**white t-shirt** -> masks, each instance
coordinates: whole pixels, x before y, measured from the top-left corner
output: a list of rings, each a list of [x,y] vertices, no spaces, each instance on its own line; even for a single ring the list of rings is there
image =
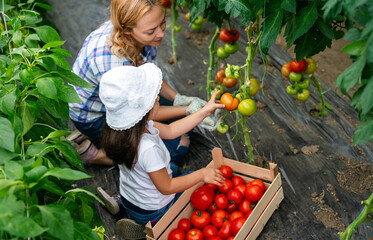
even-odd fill
[[[158,210],[167,205],[175,196],[175,194],[165,195],[159,192],[148,175],[148,173],[157,171],[163,168],[166,168],[169,176],[172,177],[172,171],[170,167],[170,155],[165,145],[159,136],[159,130],[153,127],[153,121],[148,121],[146,129],[147,128],[150,133],[145,133],[143,134],[139,145],[137,162],[132,170],[130,170],[124,165],[119,165],[120,173],[120,194],[131,203],[145,210]]]

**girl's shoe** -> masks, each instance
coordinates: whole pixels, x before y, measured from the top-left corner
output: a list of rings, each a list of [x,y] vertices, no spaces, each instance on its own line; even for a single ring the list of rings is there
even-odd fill
[[[105,207],[110,211],[110,213],[114,215],[118,213],[120,209],[120,197],[119,193],[111,193],[108,191],[103,190],[101,187],[97,187],[97,194],[100,199],[105,203]]]
[[[92,142],[88,139],[86,139],[80,144],[76,150],[80,154],[82,161],[84,165],[89,166],[91,165],[90,161],[96,157],[99,151]]]
[[[146,235],[144,231],[145,230],[145,226],[137,223],[133,220],[125,218],[124,219],[120,219],[120,220],[116,222],[116,228],[119,234],[126,239],[145,239]]]
[[[74,131],[69,135],[65,138],[69,141],[74,142],[78,144],[81,144],[84,140],[88,139],[88,138],[77,130]]]

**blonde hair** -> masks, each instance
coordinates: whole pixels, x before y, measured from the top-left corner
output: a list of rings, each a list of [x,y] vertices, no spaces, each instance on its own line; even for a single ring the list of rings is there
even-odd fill
[[[129,35],[124,33],[124,31],[132,31],[136,24],[145,14],[151,10],[153,6],[157,5],[161,6],[162,0],[112,0],[110,8],[111,17],[111,21],[114,27],[112,32],[110,36],[110,41],[108,45],[112,47],[111,49],[112,53],[118,57],[126,57],[127,59],[132,61],[132,65],[137,66],[142,64],[142,59],[140,55],[139,55],[142,50],[137,47],[134,39]]]

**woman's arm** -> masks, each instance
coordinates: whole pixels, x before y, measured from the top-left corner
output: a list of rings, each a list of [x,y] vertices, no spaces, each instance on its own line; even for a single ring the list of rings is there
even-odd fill
[[[182,135],[190,131],[200,123],[204,120],[203,119],[212,114],[216,109],[225,107],[224,105],[219,103],[215,103],[215,98],[219,91],[213,93],[211,98],[207,104],[196,112],[190,115],[179,120],[175,121],[170,124],[163,124],[158,122],[154,122],[154,127],[159,130],[159,136],[163,139],[173,139]]]
[[[160,192],[165,195],[176,193],[184,191],[187,189],[200,182],[212,183],[220,186],[224,182],[224,178],[219,170],[214,168],[203,168],[186,175],[174,178],[170,178],[167,172],[166,168],[164,168],[154,172],[148,173],[152,181],[158,190]]]
[[[174,99],[177,93],[176,91],[169,86],[167,82],[163,79],[162,84],[160,91],[160,95],[169,101],[174,102]]]

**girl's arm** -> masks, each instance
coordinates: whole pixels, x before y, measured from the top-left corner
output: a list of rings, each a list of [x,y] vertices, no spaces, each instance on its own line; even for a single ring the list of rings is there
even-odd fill
[[[176,193],[184,191],[189,188],[200,182],[212,183],[220,186],[224,182],[224,178],[219,170],[214,168],[203,168],[186,175],[174,178],[170,178],[167,172],[166,168],[164,168],[154,172],[148,173],[152,181],[158,190],[160,192],[165,195]]]
[[[181,136],[191,130],[204,120],[203,119],[212,114],[216,109],[225,107],[224,105],[219,103],[215,103],[215,98],[219,91],[215,91],[211,97],[209,101],[205,106],[194,113],[190,115],[179,120],[175,121],[170,124],[163,124],[158,122],[154,122],[154,127],[159,130],[159,136],[163,139],[173,139],[177,137]]]
[[[160,107],[157,114],[153,120],[156,121],[163,121],[172,119],[176,119],[182,117],[183,117],[187,114],[186,113],[187,106],[160,106]]]
[[[167,82],[163,79],[162,84],[160,91],[160,95],[169,101],[174,102],[174,99],[177,93],[176,91],[169,86]]]

